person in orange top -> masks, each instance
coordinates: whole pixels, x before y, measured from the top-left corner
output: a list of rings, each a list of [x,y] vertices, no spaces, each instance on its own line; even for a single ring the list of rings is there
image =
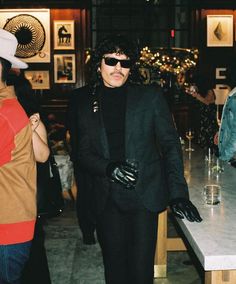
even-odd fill
[[[27,68],[27,64],[18,59],[15,55],[18,42],[14,35],[0,28],[0,132],[0,233],[0,283],[16,284],[20,283],[21,273],[25,263],[29,256],[31,241],[33,237],[36,217],[36,157],[33,151],[33,145],[37,139],[32,139],[34,126],[30,121],[16,97],[14,88],[6,85],[7,77],[11,68],[18,68],[22,69]]]

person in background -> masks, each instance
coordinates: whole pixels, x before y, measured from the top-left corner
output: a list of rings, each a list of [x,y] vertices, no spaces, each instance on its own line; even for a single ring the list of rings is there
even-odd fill
[[[50,145],[56,162],[59,170],[60,178],[62,186],[63,194],[64,199],[69,200],[74,200],[74,192],[72,191],[74,183],[74,175],[73,164],[70,158],[71,147],[70,144],[69,139],[65,125],[59,122],[58,121],[55,114],[48,114],[48,136]]]
[[[154,259],[156,244],[158,214],[169,205],[173,214],[180,218],[185,218],[192,222],[202,222],[198,211],[189,199],[188,188],[184,177],[181,145],[168,107],[161,89],[156,86],[130,84],[129,80],[134,70],[138,55],[137,48],[129,40],[122,36],[113,34],[107,37],[97,44],[93,57],[93,67],[94,75],[89,85],[76,90],[77,97],[74,102],[74,111],[76,115],[73,122],[78,143],[75,155],[78,167],[89,173],[93,180],[93,197],[95,201],[96,217],[96,229],[98,240],[102,250],[105,273],[105,280],[107,284],[153,284]]]
[[[0,52],[0,133],[1,137],[0,142],[0,235],[0,283],[16,284],[20,283],[21,274],[24,266],[29,256],[31,244],[33,237],[36,218],[36,168],[35,157],[33,152],[32,131],[30,122],[25,112],[16,97],[15,92],[13,87],[8,87],[6,83],[9,71],[13,67],[22,69],[27,68],[27,64],[15,57],[16,48],[18,43],[16,37],[12,34],[0,28],[0,43],[1,47]]]
[[[219,132],[216,136],[215,140],[217,140],[219,149],[219,158],[224,161],[228,161],[233,167],[236,167],[236,77],[235,56],[231,62],[231,64],[227,67],[226,72],[226,85],[228,85],[230,90],[228,97],[225,103],[223,108],[220,127]]]
[[[44,170],[46,165],[44,165],[48,158],[50,152],[47,141],[47,134],[45,126],[40,117],[41,110],[39,105],[32,93],[32,87],[29,81],[25,77],[23,72],[19,69],[12,69],[8,78],[7,84],[13,86],[18,100],[24,109],[30,120],[33,133],[32,136],[34,155],[37,162],[37,189],[38,203],[39,201],[39,192],[41,185],[42,187],[45,173]],[[46,252],[44,244],[45,235],[43,226],[45,220],[38,217],[36,220],[34,235],[30,251],[30,256],[23,270],[21,280],[21,284],[51,284]]]
[[[214,138],[215,134],[218,130],[217,115],[217,109],[215,103],[216,96],[214,92],[213,87],[209,86],[206,79],[199,75],[198,76],[194,76],[193,81],[194,84],[186,88],[186,93],[192,96],[195,101],[195,105],[197,112],[197,116],[195,112],[193,119],[197,120],[195,130],[195,140],[201,147],[207,151],[210,148],[212,152],[217,152],[217,148],[214,143]]]

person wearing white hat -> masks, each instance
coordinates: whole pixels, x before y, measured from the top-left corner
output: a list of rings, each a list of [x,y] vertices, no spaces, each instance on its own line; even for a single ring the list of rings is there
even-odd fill
[[[31,241],[33,237],[36,217],[36,167],[35,156],[33,151],[32,134],[32,126],[25,112],[17,100],[13,86],[9,87],[6,83],[9,71],[12,67],[23,69],[29,67],[26,63],[17,58],[15,55],[18,43],[16,37],[5,30],[0,29],[0,126],[0,227],[0,284],[16,284],[20,283],[21,273],[25,263],[29,256]]]

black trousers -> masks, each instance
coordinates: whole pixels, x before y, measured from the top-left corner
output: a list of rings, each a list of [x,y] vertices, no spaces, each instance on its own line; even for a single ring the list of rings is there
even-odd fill
[[[45,235],[44,231],[43,224],[44,221],[42,219],[38,218],[36,222],[34,236],[32,243],[30,254],[30,256],[24,268],[21,281],[21,284],[51,284],[47,258],[46,254],[46,250],[44,244],[45,239]]]
[[[78,167],[75,162],[74,165],[74,170],[75,178],[78,190],[76,202],[76,210],[79,226],[82,232],[83,236],[91,237],[94,236],[95,228],[96,227],[95,214],[93,211],[94,206],[93,205],[93,187],[92,178],[88,173],[78,169]]]
[[[106,284],[128,284],[132,283],[139,284],[153,284],[154,268],[154,260],[157,234],[158,214],[151,212],[144,208],[139,210],[126,211],[126,212],[120,210],[112,200],[109,200],[103,213],[98,217],[97,224],[97,232],[98,240],[102,249]]]

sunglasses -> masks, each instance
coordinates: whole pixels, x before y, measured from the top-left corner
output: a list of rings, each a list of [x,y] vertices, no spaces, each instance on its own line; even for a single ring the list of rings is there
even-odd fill
[[[129,59],[117,59],[113,57],[103,57],[104,60],[106,65],[111,66],[116,66],[118,63],[119,62],[122,68],[131,68],[132,64],[132,61]]]

